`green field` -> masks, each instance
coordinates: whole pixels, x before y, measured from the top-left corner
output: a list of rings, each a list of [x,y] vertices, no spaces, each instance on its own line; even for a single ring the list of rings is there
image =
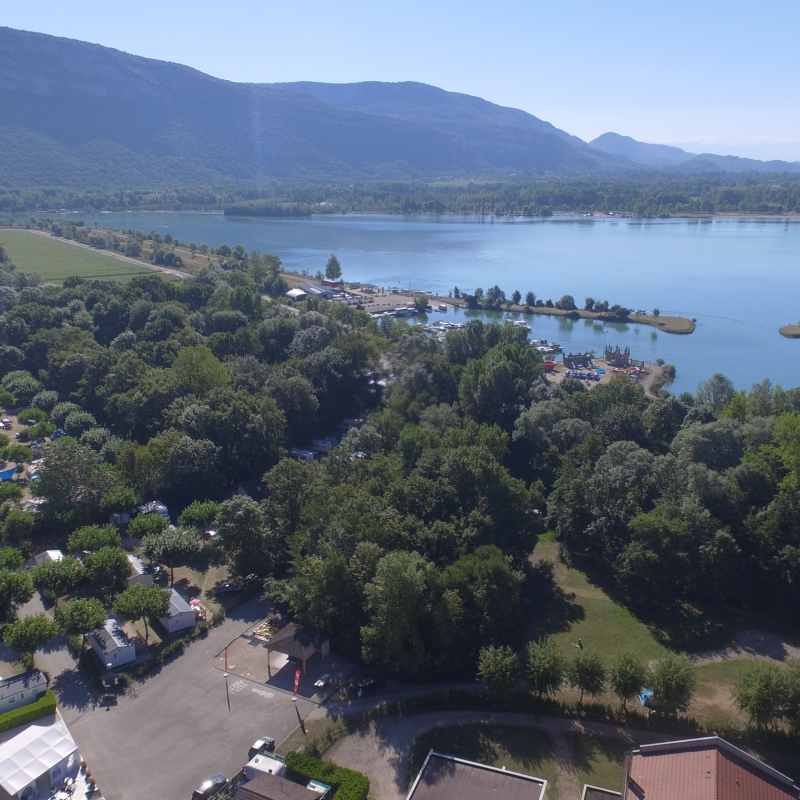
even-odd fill
[[[539,633],[553,633],[556,640],[570,652],[572,646],[580,639],[584,647],[593,646],[608,657],[612,657],[622,650],[633,650],[647,659],[659,658],[664,652],[664,648],[657,640],[650,628],[640,620],[624,605],[611,599],[600,587],[592,584],[584,573],[565,565],[558,560],[558,547],[549,534],[544,534],[534,552],[534,562],[540,558],[555,562],[555,578],[559,591],[556,598],[543,602],[533,622]]]
[[[438,727],[426,732],[414,744],[410,774],[416,776],[431,748],[441,754],[454,756],[544,779],[548,782],[548,797],[557,797],[557,773],[550,736],[543,731],[529,728],[483,724],[463,724]]]
[[[77,276],[92,279],[126,282],[136,275],[152,273],[150,269],[119,260],[94,250],[76,246],[64,241],[22,230],[2,229],[0,233],[0,241],[5,245],[11,259],[21,271],[38,273],[46,282],[62,282],[66,277]],[[172,276],[164,275],[168,279]]]

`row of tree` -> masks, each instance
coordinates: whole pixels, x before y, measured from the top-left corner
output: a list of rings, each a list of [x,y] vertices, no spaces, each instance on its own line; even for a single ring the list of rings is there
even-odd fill
[[[32,212],[66,208],[73,211],[180,210],[220,210],[239,204],[243,211],[258,214],[262,208],[270,215],[293,215],[313,207],[318,213],[437,213],[552,216],[553,210],[578,212],[607,211],[637,215],[696,213],[782,213],[800,208],[800,183],[795,175],[745,174],[716,174],[695,176],[633,176],[613,178],[541,178],[533,180],[472,183],[465,186],[393,182],[325,184],[296,184],[253,189],[200,187],[165,190],[140,190],[108,191],[49,188],[5,188],[0,191],[0,211],[8,213]]]
[[[528,688],[539,697],[556,696],[565,685],[580,692],[579,703],[583,703],[584,695],[596,698],[610,688],[619,699],[623,708],[627,708],[627,703],[636,700],[645,689],[653,693],[650,702],[663,713],[674,714],[689,706],[697,685],[696,669],[684,654],[668,653],[651,666],[633,651],[622,651],[609,663],[597,649],[579,647],[570,658],[550,637],[528,642],[521,656],[508,646],[489,646],[481,649],[478,660],[478,677],[494,695],[507,696],[517,690],[520,680],[523,676]]]

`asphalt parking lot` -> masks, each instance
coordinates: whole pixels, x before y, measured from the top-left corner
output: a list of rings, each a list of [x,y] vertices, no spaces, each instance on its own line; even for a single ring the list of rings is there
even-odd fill
[[[269,735],[281,743],[317,705],[300,697],[295,704],[289,693],[232,675],[227,677],[212,665],[212,657],[268,611],[264,600],[253,600],[235,610],[222,624],[191,644],[184,653],[137,685],[138,694],[121,697],[117,706],[109,708],[64,708],[65,716],[73,735],[106,800],[190,799],[192,791],[206,778],[219,773],[231,778],[246,763],[248,747],[260,736]]]

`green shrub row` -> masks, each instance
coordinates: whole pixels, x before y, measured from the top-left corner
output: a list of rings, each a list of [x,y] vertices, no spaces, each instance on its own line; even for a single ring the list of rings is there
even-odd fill
[[[330,786],[334,792],[332,800],[366,800],[370,784],[368,779],[361,773],[341,767],[331,762],[323,761],[310,755],[294,752],[286,755],[286,761],[287,779],[306,784],[312,779]]]
[[[48,689],[38,697],[36,701],[28,705],[3,713],[0,717],[0,732],[28,723],[55,712],[57,704],[56,697],[52,690]]]

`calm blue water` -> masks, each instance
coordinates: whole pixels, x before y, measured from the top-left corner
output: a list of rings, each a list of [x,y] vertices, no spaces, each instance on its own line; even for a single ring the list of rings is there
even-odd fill
[[[543,301],[571,293],[581,307],[587,295],[633,308],[660,309],[662,314],[697,318],[697,330],[690,336],[665,335],[648,326],[606,324],[539,316],[529,319],[534,337],[557,341],[573,351],[601,350],[603,343],[629,345],[634,357],[653,361],[657,356],[677,365],[676,391],[691,390],[715,372],[724,372],[742,389],[766,377],[786,388],[800,385],[800,340],[786,340],[777,333],[780,326],[800,320],[800,221],[731,219],[643,221],[564,217],[542,220],[459,217],[415,217],[374,215],[324,216],[298,220],[224,218],[221,214],[163,213],[80,215],[89,224],[96,218],[102,226],[169,232],[182,241],[236,244],[278,254],[287,268],[312,274],[323,269],[330,253],[336,253],[343,265],[345,279],[428,290],[445,295],[455,286],[467,292],[497,284],[509,295],[513,290],[534,291]],[[466,312],[450,312],[449,319],[463,319]]]

